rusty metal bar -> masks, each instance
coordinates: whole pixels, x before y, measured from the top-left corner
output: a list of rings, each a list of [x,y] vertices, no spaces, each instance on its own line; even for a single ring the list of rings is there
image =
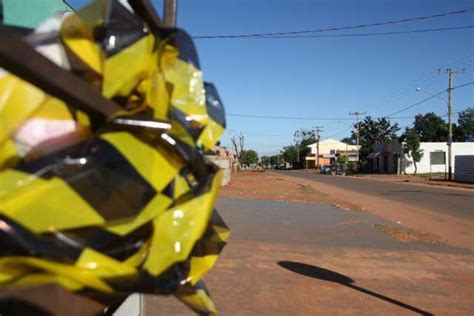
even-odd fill
[[[0,25],[0,66],[15,75],[43,90],[45,92],[90,115],[93,120],[104,120],[112,114],[122,109],[121,107],[112,101],[103,97],[99,91],[95,90],[84,81],[66,70],[61,68],[42,55],[35,51],[33,47],[21,39],[18,35],[11,32],[7,27]]]

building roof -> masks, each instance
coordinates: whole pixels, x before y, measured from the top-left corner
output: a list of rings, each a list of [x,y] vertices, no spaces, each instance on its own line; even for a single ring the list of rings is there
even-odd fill
[[[326,155],[330,154],[331,151],[347,152],[352,151],[357,151],[357,146],[348,144],[335,139],[327,139],[319,142],[319,154],[322,155]],[[314,143],[307,146],[307,147],[311,148],[311,152],[312,154],[316,154],[316,149],[317,143]]]

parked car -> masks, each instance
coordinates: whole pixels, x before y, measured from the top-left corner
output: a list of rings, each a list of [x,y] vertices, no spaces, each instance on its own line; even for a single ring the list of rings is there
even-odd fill
[[[332,166],[330,165],[325,165],[321,167],[320,173],[323,174],[331,174],[332,170]]]

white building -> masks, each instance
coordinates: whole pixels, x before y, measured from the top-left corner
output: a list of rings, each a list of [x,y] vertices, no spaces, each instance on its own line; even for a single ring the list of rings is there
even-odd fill
[[[327,139],[319,142],[319,165],[329,165],[335,163],[335,158],[337,153],[348,156],[349,161],[356,161],[357,153],[357,145],[350,145],[340,141],[333,139]],[[314,165],[318,163],[318,159],[316,157],[318,151],[317,146],[317,142],[307,146],[311,149],[311,155],[306,157],[307,166],[309,164]]]
[[[444,165],[431,165],[431,172],[435,173],[444,172],[448,172],[448,156],[447,158],[448,151],[448,147],[446,142],[421,142],[420,147],[423,151],[423,155],[420,162],[417,163],[417,173],[430,173],[430,153],[435,152],[444,152],[446,164]],[[452,142],[452,172],[455,173],[455,156],[468,155],[474,155],[474,142]],[[405,156],[402,160],[402,171],[404,171],[408,174],[414,174],[414,166],[412,158]]]

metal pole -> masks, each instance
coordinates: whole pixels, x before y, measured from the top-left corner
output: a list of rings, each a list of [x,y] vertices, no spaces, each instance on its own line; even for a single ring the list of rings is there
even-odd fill
[[[319,166],[319,150],[320,134],[323,130],[322,131],[323,126],[313,126],[314,130],[315,128],[316,138],[317,150],[315,162],[315,168],[316,170]]]
[[[319,164],[319,137],[318,135],[317,142],[317,160],[316,169],[318,168]]]
[[[300,149],[302,134],[299,130],[295,132],[294,137],[295,144],[297,152],[297,157],[298,167],[299,169],[300,159]]]
[[[357,155],[356,159],[357,161],[357,165],[359,162],[359,144],[360,130],[360,126],[358,117],[358,113],[357,116],[357,132],[356,143]]]
[[[164,25],[167,27],[176,27],[177,13],[177,0],[165,0],[164,3]]]
[[[356,147],[357,153],[356,160],[356,168],[358,171],[359,165],[359,151],[360,133],[360,128],[359,115],[363,115],[367,113],[365,112],[356,112],[352,113],[349,113],[349,115],[355,115],[356,117],[357,132],[356,135]]]
[[[448,126],[449,130],[448,139],[447,146],[448,144],[448,180],[452,182],[452,122],[451,118],[452,112],[452,100],[453,80],[454,72],[452,68],[450,68],[449,71],[449,79],[448,100]]]

